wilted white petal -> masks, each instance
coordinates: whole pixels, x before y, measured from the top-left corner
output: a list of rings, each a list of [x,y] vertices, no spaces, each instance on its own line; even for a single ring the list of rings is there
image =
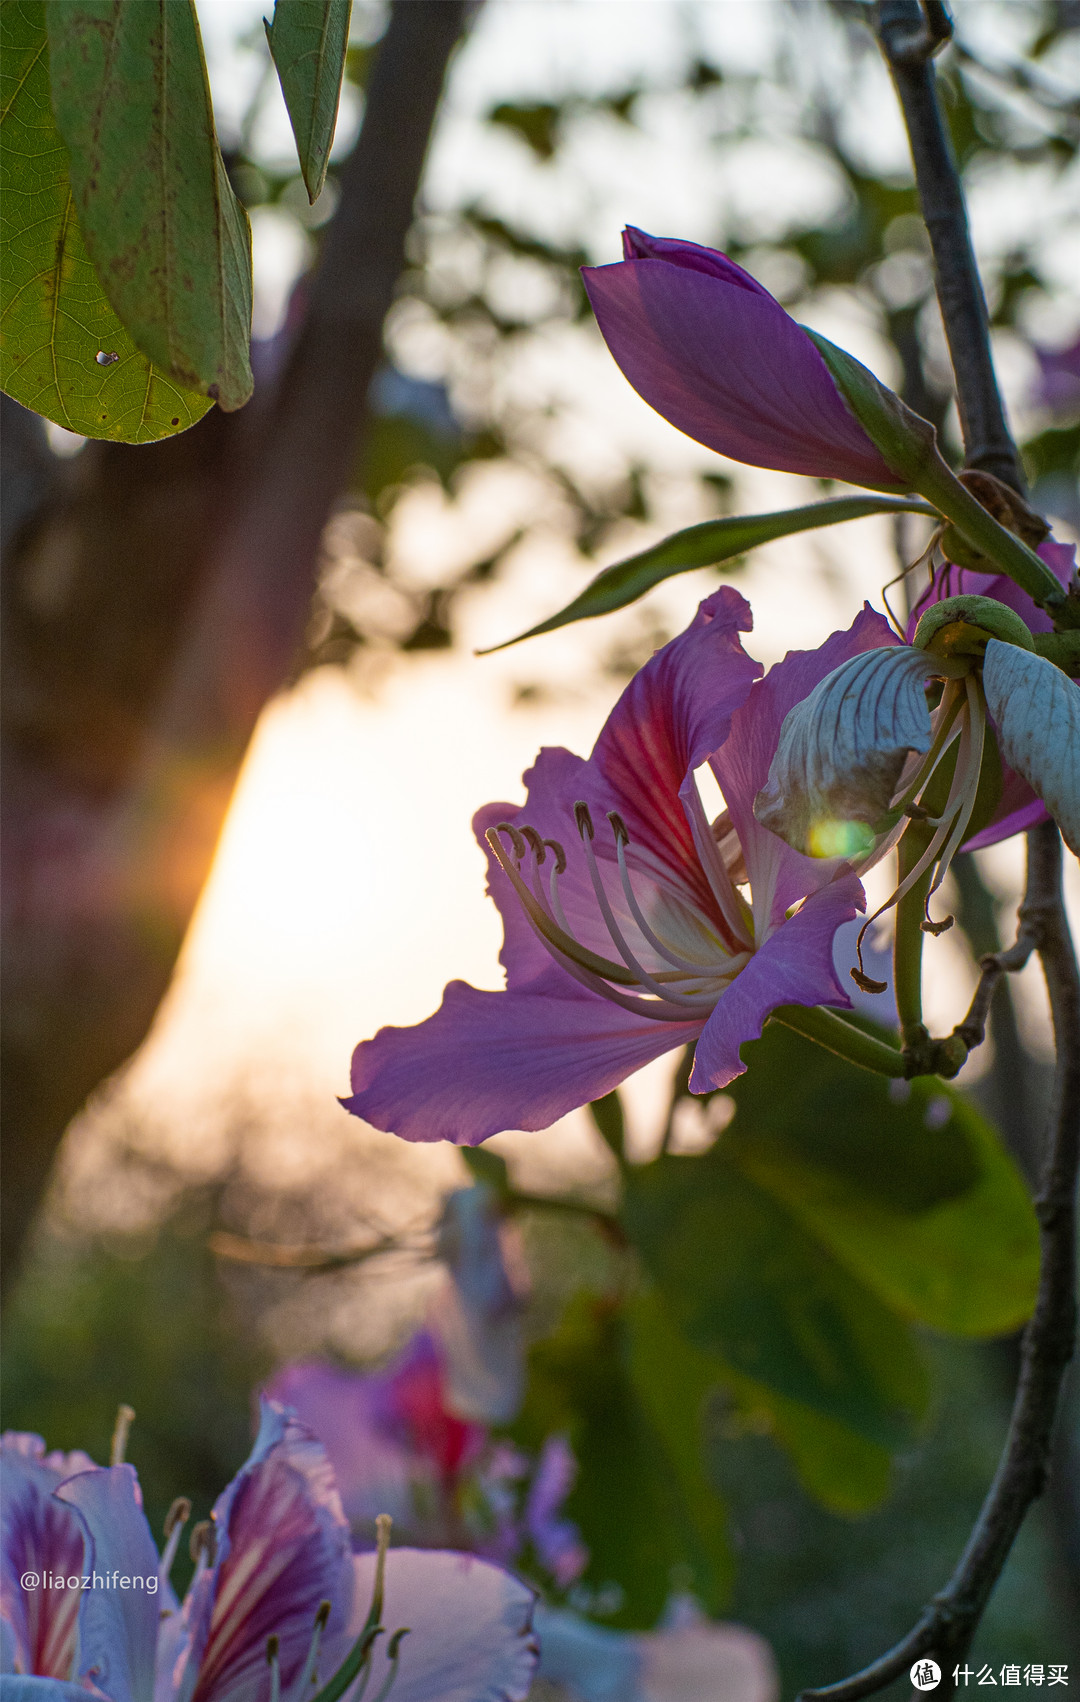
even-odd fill
[[[410,1632],[401,1642],[398,1674],[390,1693],[393,1702],[523,1702],[529,1692],[537,1661],[537,1644],[531,1628],[534,1593],[504,1569],[466,1554],[401,1548],[387,1554],[382,1622],[387,1633],[377,1641],[368,1693],[376,1697],[389,1674],[386,1650],[393,1632],[407,1626]],[[355,1555],[357,1595],[361,1616],[371,1598],[375,1568],[374,1553]]]
[[[797,850],[818,855],[852,855],[869,848],[870,834],[858,824],[874,824],[889,807],[909,751],[927,752],[932,742],[931,722],[923,687],[941,665],[920,650],[901,646],[868,651],[854,657],[832,672],[786,716],[766,785],[754,801],[756,818]]]
[[[988,707],[997,727],[1000,749],[1007,763],[1027,780],[1057,822],[1070,849],[1080,856],[1080,687],[1046,659],[995,639],[987,644],[983,676]]]

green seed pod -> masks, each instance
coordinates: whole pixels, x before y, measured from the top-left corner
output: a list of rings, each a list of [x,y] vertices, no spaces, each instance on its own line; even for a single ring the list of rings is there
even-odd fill
[[[977,595],[964,595],[946,599],[931,607],[919,621],[913,641],[915,647],[941,656],[976,656],[984,654],[989,639],[996,638],[1031,652],[1036,649],[1033,636],[1020,616],[997,600]]]

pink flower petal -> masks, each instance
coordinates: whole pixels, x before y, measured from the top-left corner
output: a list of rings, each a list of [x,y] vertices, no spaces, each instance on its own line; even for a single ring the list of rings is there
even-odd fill
[[[801,909],[770,936],[718,1003],[699,1037],[689,1086],[692,1092],[703,1093],[722,1087],[746,1070],[739,1051],[742,1043],[759,1037],[770,1013],[782,1004],[825,1005],[850,1009],[850,1000],[837,978],[833,963],[832,943],[837,928],[864,908],[863,889],[855,874],[841,875],[807,899]]]
[[[560,987],[549,992],[487,992],[455,980],[447,986],[441,1007],[430,1019],[412,1028],[385,1028],[355,1049],[352,1066],[353,1096],[341,1103],[374,1126],[414,1141],[450,1140],[460,1145],[475,1145],[503,1129],[544,1130],[567,1112],[603,1095],[644,1064],[695,1037],[701,1024],[659,1021],[639,1017],[580,987],[555,966]]]
[[[398,1628],[409,1627],[409,1634],[401,1641],[399,1670],[391,1692],[392,1702],[509,1702],[525,1702],[536,1667],[537,1647],[531,1628],[534,1593],[502,1568],[470,1556],[440,1551],[391,1548],[387,1556],[383,1621],[387,1634],[377,1642],[368,1694],[377,1696],[389,1670],[386,1655],[388,1639]],[[368,1608],[374,1580],[375,1555],[356,1555],[358,1629]]]

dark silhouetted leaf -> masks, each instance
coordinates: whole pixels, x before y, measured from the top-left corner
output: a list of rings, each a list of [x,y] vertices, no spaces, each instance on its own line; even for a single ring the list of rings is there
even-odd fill
[[[183,386],[205,392],[227,410],[241,406],[250,395],[251,257],[248,218],[231,190],[218,147],[197,21],[192,0],[47,0],[53,110],[68,152],[71,183],[83,236],[103,289],[142,352]]]
[[[9,0],[0,10],[2,41],[2,118],[0,138],[0,383],[13,398],[55,423],[79,434],[136,443],[150,442],[189,428],[208,410],[211,401],[174,383],[139,351],[105,296],[83,241],[69,183],[67,151],[53,121],[49,90],[49,60],[44,8],[40,0]]]
[[[272,22],[264,26],[289,114],[305,185],[312,204],[322,190],[335,127],[344,68],[352,0],[276,0]]]

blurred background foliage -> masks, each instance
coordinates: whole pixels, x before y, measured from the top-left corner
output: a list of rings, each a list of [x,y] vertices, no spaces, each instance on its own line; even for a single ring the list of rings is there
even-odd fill
[[[806,1106],[806,1060],[797,1062],[798,1110],[771,1126],[756,1083],[776,1088],[777,1065],[752,1071],[720,1105],[689,1103],[678,1080],[662,1158],[626,1169],[620,1203],[613,1165],[573,1195],[574,1210],[517,1198],[511,1145],[469,1156],[516,1217],[530,1274],[530,1393],[513,1435],[533,1445],[554,1427],[569,1430],[582,1467],[570,1504],[595,1558],[573,1601],[606,1623],[652,1624],[671,1586],[693,1586],[710,1606],[759,1629],[777,1649],[786,1693],[860,1665],[901,1632],[959,1552],[1001,1448],[1029,1269],[1004,1255],[1019,1186],[996,1157],[995,1234],[960,1220],[1000,1129],[1021,1171],[1029,1171],[1047,1071],[1026,1053],[1003,988],[992,1069],[973,1103],[920,1086],[912,1107],[863,1107],[880,1124],[896,1113],[897,1171],[866,1168],[834,1111],[842,1091],[824,1073],[817,1112]],[[682,60],[625,84],[576,83],[571,65],[543,99],[493,100],[482,115],[491,163],[481,190],[422,204],[386,333],[386,362],[373,383],[371,424],[324,542],[319,585],[294,680],[320,666],[348,667],[375,690],[382,669],[454,644],[468,596],[510,577],[537,537],[560,536],[586,578],[657,530],[737,509],[739,470],[678,473],[591,443],[567,371],[592,335],[577,267],[612,257],[612,170],[688,134],[713,197],[693,234],[745,263],[795,315],[844,314],[889,378],[958,451],[946,356],[913,187],[876,149],[873,102],[890,98],[860,0],[774,0],[779,21],[754,57],[724,48],[710,5],[681,6]],[[379,1306],[399,1339],[418,1312],[433,1271],[437,1187],[388,1226],[368,1204],[379,1192],[372,1160],[327,1139],[304,1175],[275,1183],[257,1160],[263,1133],[240,1106],[221,1114],[226,1136],[201,1178],[154,1150],[153,1130],[118,1131],[97,1178],[63,1164],[5,1323],[4,1422],[105,1459],[117,1403],[138,1411],[130,1449],[156,1530],[175,1495],[190,1495],[199,1519],[247,1452],[253,1390],[281,1358],[302,1350],[364,1361],[372,1339],[354,1320]],[[984,256],[992,317],[1008,383],[1026,396],[1023,449],[1037,505],[1080,527],[1080,380],[1066,358],[1059,278],[1078,242],[1062,211],[1076,168],[1080,105],[1074,96],[1080,16],[1071,0],[1009,4],[960,7],[959,37],[940,65],[950,125],[971,193],[1016,207],[1015,232]],[[897,1221],[893,1286],[843,1298],[870,1362],[842,1410],[798,1416],[812,1376],[781,1316],[817,1256],[805,1209],[776,1192],[801,1163],[803,1180],[831,1172],[851,1206],[815,1230],[852,1265],[869,1195]],[[1064,1487],[1029,1520],[975,1644],[980,1661],[1080,1660],[1080,1536],[1075,1387],[1061,1452]],[[230,177],[256,228],[257,280],[260,218],[296,256],[314,257],[339,197],[340,147],[313,208],[296,174],[257,146],[269,78],[260,75],[232,133],[219,121]],[[915,1293],[934,1247],[902,1245],[903,1214],[960,1201],[942,1234],[961,1255],[946,1302]],[[228,1234],[344,1252],[335,1267],[308,1273],[237,1264],[214,1255],[211,1235]],[[669,633],[648,604],[594,650],[601,674],[626,678]],[[768,1284],[747,1292],[754,1224],[796,1267],[775,1279],[776,1311],[739,1329],[739,1305],[761,1309]],[[976,953],[992,948],[996,908],[971,859],[959,880],[958,919]],[[460,519],[458,558],[428,568],[402,542],[418,512]],[[357,116],[383,12],[357,5],[345,111]],[[306,285],[301,275],[293,302],[255,350],[255,376],[281,368]],[[542,660],[521,654],[519,695],[543,694]],[[777,1372],[739,1355],[748,1340],[789,1356]],[[718,1292],[703,1300],[693,1272],[704,1256],[716,1261]],[[785,160],[799,161],[802,204],[782,192]],[[896,522],[899,561],[918,554],[913,527]],[[704,1199],[716,1214],[690,1231],[684,1203]],[[395,1245],[359,1261],[349,1255],[389,1234]],[[985,1317],[962,1318],[963,1302],[987,1296]],[[610,1104],[596,1113],[606,1139],[617,1142]],[[495,522],[470,523],[486,502]]]

